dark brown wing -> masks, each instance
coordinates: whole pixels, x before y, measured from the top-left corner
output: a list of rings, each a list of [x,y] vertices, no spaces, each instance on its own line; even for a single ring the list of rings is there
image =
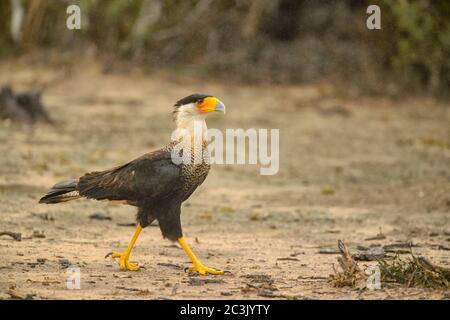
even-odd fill
[[[181,168],[172,162],[170,151],[158,150],[147,154],[122,166],[100,172],[94,172],[86,174],[80,178],[77,188],[80,194],[85,197],[100,200],[112,200],[125,201],[131,204],[138,204],[152,199],[156,199],[167,196],[175,192],[181,188]]]

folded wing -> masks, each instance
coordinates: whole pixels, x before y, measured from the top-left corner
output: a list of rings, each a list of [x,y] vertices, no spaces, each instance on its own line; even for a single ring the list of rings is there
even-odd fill
[[[181,168],[172,162],[170,151],[159,150],[145,155],[124,165],[105,171],[88,173],[80,178],[77,187],[80,195],[89,198],[101,200],[123,201],[133,205],[137,205],[148,201],[166,198],[181,188]]]

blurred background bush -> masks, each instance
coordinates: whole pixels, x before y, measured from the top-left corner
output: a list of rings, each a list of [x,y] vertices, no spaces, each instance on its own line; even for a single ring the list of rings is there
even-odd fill
[[[89,0],[58,1],[37,0],[0,0],[0,58],[41,53],[39,62],[48,62],[64,53],[97,58],[113,69],[115,61],[130,61],[140,66],[193,71],[199,75],[207,75],[234,81],[281,83],[330,82],[347,89],[351,88],[364,93],[382,93],[393,96],[408,92],[448,97],[450,61],[450,1],[444,0],[317,1],[313,0]],[[67,30],[66,25],[66,7],[75,3],[81,7],[82,30]],[[366,29],[367,7],[370,3],[381,6],[382,31]]]

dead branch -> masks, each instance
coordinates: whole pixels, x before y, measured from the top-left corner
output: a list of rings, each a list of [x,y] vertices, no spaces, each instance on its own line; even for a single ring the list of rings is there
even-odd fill
[[[420,265],[426,269],[437,272],[445,272],[450,274],[450,269],[435,265],[431,261],[424,257],[420,256],[418,258],[417,256],[417,261]]]
[[[356,262],[353,260],[352,255],[351,255],[349,250],[342,240],[338,240],[338,247],[342,256],[338,258],[338,261],[344,273],[352,274],[356,271],[360,271],[358,267]]]
[[[7,235],[11,237],[15,240],[17,241],[21,241],[22,240],[22,236],[21,233],[12,232],[8,231],[2,231],[4,232],[0,232],[0,236],[5,235]]]

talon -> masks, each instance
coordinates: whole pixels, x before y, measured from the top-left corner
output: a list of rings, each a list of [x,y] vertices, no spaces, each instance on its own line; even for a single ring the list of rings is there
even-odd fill
[[[224,271],[220,270],[218,270],[201,265],[193,265],[188,268],[187,269],[188,272],[197,272],[201,275],[211,274],[212,275],[219,275],[224,274]]]
[[[125,255],[124,253],[112,252],[110,253],[112,254],[110,254],[112,258],[121,258],[123,254],[124,255]]]
[[[142,229],[142,228],[139,223],[136,228],[135,234],[133,236],[125,252],[122,253],[118,252],[112,252],[108,253],[105,257],[106,258],[110,256],[113,258],[119,258],[119,266],[120,270],[126,270],[135,271],[139,270],[139,266],[135,265],[130,262],[129,261],[129,257],[132,249]]]
[[[129,261],[127,256],[126,253],[111,252],[113,253],[109,254],[112,258],[119,258],[119,266],[120,270],[124,270],[135,271],[139,270],[139,266],[136,265],[130,262]]]
[[[189,257],[191,258],[193,265],[186,269],[185,268],[185,273],[186,271],[191,272],[195,271],[199,273],[201,275],[211,274],[212,275],[219,275],[224,274],[224,271],[218,270],[204,266],[199,260],[193,253],[182,237],[181,236],[178,240],[179,243]]]
[[[134,264],[133,264],[127,260],[126,259],[125,266],[126,270],[133,271],[137,271],[141,268],[140,267]]]

